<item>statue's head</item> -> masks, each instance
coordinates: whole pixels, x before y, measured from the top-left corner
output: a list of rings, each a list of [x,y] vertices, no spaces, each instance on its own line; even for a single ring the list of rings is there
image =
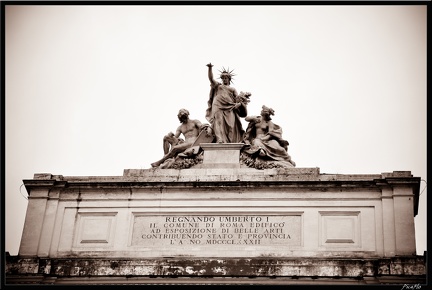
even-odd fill
[[[220,72],[220,77],[225,85],[229,85],[230,84],[232,79],[235,74],[231,73],[233,72],[233,70],[229,71],[229,67],[227,71],[224,67],[222,71],[218,71]]]
[[[274,115],[274,110],[271,108],[268,107],[264,105],[262,107],[261,116],[265,117],[269,120],[271,120],[271,115]]]
[[[180,109],[178,114],[178,118],[181,123],[183,123],[188,120],[189,115],[189,111],[185,109]]]

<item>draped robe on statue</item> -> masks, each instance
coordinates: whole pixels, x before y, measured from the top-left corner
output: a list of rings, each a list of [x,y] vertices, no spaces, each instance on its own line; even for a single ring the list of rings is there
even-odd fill
[[[290,166],[295,166],[295,165],[287,151],[289,143],[282,138],[282,128],[273,122],[269,121],[270,125],[267,132],[262,137],[270,135],[272,139],[268,140],[263,140],[256,136],[256,124],[260,122],[262,118],[261,116],[256,116],[254,121],[250,122],[247,128],[245,136],[246,143],[250,143],[251,147],[244,152],[252,155],[256,153],[261,149],[266,153],[266,156],[273,160],[281,162]]]
[[[237,93],[235,89],[229,86],[218,83],[217,82],[211,89],[208,104],[208,108],[206,111],[206,118],[212,125],[212,127],[216,136],[216,142],[227,143],[238,143],[242,142],[244,133],[241,122],[240,117],[245,117],[247,114],[247,106],[242,103],[239,108],[235,108]]]

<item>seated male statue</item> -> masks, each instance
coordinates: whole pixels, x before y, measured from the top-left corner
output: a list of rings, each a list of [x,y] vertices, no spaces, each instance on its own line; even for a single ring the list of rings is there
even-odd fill
[[[164,156],[159,160],[151,164],[152,167],[158,167],[162,164],[168,159],[175,157],[179,154],[190,148],[194,144],[200,133],[202,129],[208,129],[209,125],[205,124],[204,126],[199,120],[193,120],[189,119],[189,111],[185,109],[180,109],[178,114],[178,118],[181,124],[177,129],[175,134],[171,132],[164,136],[163,141]],[[181,139],[179,135],[183,134],[185,140]]]

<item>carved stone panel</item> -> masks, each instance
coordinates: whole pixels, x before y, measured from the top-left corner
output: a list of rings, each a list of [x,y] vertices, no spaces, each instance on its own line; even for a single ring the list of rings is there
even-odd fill
[[[280,246],[284,247],[301,246],[302,242],[302,218],[301,213],[273,215],[258,214],[256,215],[236,215],[232,214],[220,215],[181,215],[177,214],[159,215],[154,215],[139,213],[134,213],[131,241],[130,246],[153,247],[166,247],[174,249],[187,245],[191,245],[203,247],[216,247],[219,249],[236,246],[240,247],[251,246],[255,247],[272,246]]]

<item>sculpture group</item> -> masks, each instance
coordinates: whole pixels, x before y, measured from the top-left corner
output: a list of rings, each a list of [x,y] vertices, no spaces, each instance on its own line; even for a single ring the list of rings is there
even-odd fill
[[[243,92],[237,93],[236,89],[230,85],[233,75],[232,71],[224,69],[220,72],[221,82],[215,81],[213,73],[213,65],[208,63],[208,76],[211,88],[206,113],[206,120],[211,124],[203,124],[198,120],[189,118],[189,112],[185,109],[179,109],[178,117],[181,124],[177,129],[175,134],[171,132],[163,137],[164,157],[150,165],[154,168],[175,168],[180,169],[187,168],[202,162],[202,151],[199,144],[204,143],[244,143],[239,162],[247,166],[261,169],[279,167],[295,167],[295,163],[288,153],[288,142],[282,138],[282,128],[271,121],[271,116],[274,115],[274,110],[263,105],[260,116],[247,116],[247,106],[250,101],[251,92]],[[245,121],[249,122],[246,131],[242,128],[241,118],[245,118]],[[184,140],[179,136],[184,135]]]

